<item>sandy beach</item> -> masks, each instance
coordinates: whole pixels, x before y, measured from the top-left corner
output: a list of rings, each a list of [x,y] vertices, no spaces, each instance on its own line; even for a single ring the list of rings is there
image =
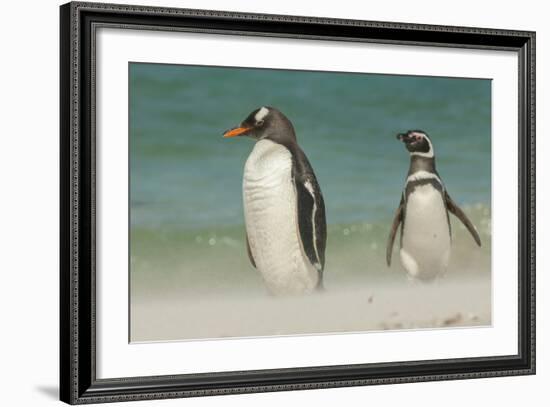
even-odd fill
[[[491,325],[491,265],[490,254],[491,240],[487,209],[482,206],[466,208],[479,227],[484,247],[478,248],[463,226],[452,219],[454,235],[451,262],[448,272],[432,282],[410,281],[400,263],[398,255],[394,253],[391,269],[385,264],[384,247],[381,242],[385,237],[384,225],[329,226],[330,251],[324,275],[325,292],[307,296],[285,298],[273,297],[268,294],[259,272],[251,266],[245,252],[241,249],[244,244],[243,232],[229,230],[212,238],[203,238],[199,244],[192,237],[164,236],[162,241],[152,246],[161,248],[152,263],[134,260],[137,272],[131,275],[130,328],[130,342],[189,340],[234,337],[249,337],[412,329],[428,329]],[[184,250],[167,242],[180,242]]]
[[[274,298],[264,293],[234,292],[220,300],[221,293],[177,297],[176,293],[143,297],[132,303],[131,322],[131,337],[133,342],[179,340],[236,337],[369,331],[438,328],[445,328],[461,326],[486,326],[491,324],[491,287],[489,275],[464,278],[451,278],[426,284],[397,279],[390,282],[382,281],[363,286],[338,286],[321,294],[295,298]]]

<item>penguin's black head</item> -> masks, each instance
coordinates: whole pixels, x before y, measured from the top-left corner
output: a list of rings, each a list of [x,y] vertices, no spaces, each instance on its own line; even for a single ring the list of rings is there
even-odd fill
[[[223,133],[223,137],[226,138],[240,136],[246,136],[258,140],[266,138],[279,143],[291,142],[296,140],[294,129],[291,122],[278,110],[270,106],[263,106],[251,112],[245,120],[238,126]]]
[[[434,156],[433,146],[429,137],[424,131],[420,130],[410,130],[405,133],[401,133],[397,135],[397,139],[401,140],[405,145],[408,151],[413,155],[417,155],[430,158]]]

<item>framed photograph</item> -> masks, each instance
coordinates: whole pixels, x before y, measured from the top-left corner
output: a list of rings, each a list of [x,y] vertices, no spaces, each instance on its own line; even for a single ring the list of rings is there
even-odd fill
[[[76,404],[531,374],[535,373],[535,33],[504,30],[72,2],[61,6],[61,269],[60,273],[61,401]]]

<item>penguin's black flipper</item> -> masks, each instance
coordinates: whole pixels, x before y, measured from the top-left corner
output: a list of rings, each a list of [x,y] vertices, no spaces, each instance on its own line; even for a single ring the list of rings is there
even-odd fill
[[[395,213],[392,225],[388,239],[386,251],[386,259],[388,267],[391,265],[391,260],[393,247],[395,236],[399,226],[403,219],[404,200],[402,195],[401,199],[400,204]]]
[[[445,201],[447,209],[461,221],[468,230],[474,239],[478,246],[481,246],[481,241],[478,233],[475,227],[471,222],[466,215],[460,208],[451,198],[445,190]]]
[[[250,261],[254,268],[255,267],[256,269],[256,265],[251,251],[250,246],[248,239],[248,235],[246,233],[246,239],[247,253]]]
[[[315,177],[311,172],[304,174],[295,174],[295,181],[297,196],[297,204],[299,229],[302,245],[307,256],[313,266],[322,274],[325,262],[326,232],[326,228],[325,207],[323,197],[319,186]]]
[[[297,205],[297,220],[301,243],[305,253],[310,262],[317,270],[319,277],[317,289],[322,290],[323,280],[323,272],[325,264],[325,253],[327,236],[325,206],[322,193],[312,167],[302,150],[296,145],[286,146],[291,149],[293,157],[292,175],[296,193]]]

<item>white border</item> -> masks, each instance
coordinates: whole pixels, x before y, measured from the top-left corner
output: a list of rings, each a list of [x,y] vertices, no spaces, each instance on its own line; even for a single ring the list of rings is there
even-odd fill
[[[517,354],[518,349],[517,246],[518,203],[515,194],[518,189],[518,107],[518,54],[509,52],[300,40],[163,32],[152,32],[99,28],[97,35],[97,349],[97,377],[102,378],[327,365]],[[207,341],[128,344],[128,265],[127,261],[128,111],[128,61],[252,67],[487,78],[493,78],[492,167],[493,205],[493,327],[464,329],[276,337]]]

